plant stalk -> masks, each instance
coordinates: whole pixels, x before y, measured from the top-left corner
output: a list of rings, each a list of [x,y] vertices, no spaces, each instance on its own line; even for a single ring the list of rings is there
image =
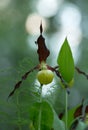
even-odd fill
[[[38,130],[41,130],[41,118],[42,106],[41,107],[42,103],[41,105],[42,101],[42,84],[40,87],[40,103],[39,116],[39,125]]]

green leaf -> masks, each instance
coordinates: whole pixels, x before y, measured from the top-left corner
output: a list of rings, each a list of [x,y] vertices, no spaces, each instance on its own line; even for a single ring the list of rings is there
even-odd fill
[[[74,73],[74,60],[72,54],[71,49],[67,40],[67,38],[66,38],[60,50],[57,60],[57,62],[59,66],[59,70],[64,80],[68,83],[73,79]]]
[[[65,130],[65,125],[63,121],[59,119],[55,111],[54,112],[54,122],[53,126],[54,130]]]
[[[79,106],[76,106],[72,108],[73,109],[68,110],[68,122],[67,120],[68,124],[68,127],[70,127],[70,126],[75,119],[74,117],[74,113]],[[65,123],[65,114],[62,119]]]
[[[51,129],[53,125],[54,115],[53,117],[53,112],[52,108],[48,102],[44,101],[41,103],[38,102],[34,104],[33,105],[30,110],[30,120],[31,120],[33,125],[34,125],[35,130],[51,130]]]
[[[85,129],[87,125],[81,121],[80,120],[77,126],[76,130],[85,130]]]
[[[87,125],[81,120],[77,118],[77,119],[74,120],[71,125],[69,129],[70,130],[87,130],[86,127],[87,129]]]

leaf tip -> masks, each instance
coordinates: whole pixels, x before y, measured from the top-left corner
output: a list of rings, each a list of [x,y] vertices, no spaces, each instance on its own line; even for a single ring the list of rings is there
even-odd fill
[[[42,24],[42,20],[41,19],[40,28],[40,34],[42,34],[43,30]]]

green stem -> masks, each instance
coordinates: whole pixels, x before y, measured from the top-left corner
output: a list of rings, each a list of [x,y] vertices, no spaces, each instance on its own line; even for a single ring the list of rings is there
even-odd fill
[[[39,115],[39,125],[38,130],[41,130],[41,118],[42,114],[41,116],[42,110],[42,106],[41,105],[43,104],[40,104]],[[40,103],[42,103],[42,84],[40,87]]]
[[[41,85],[40,88],[40,102],[42,102],[42,89],[43,85]]]
[[[68,126],[68,94],[66,89],[65,91],[65,130],[67,130]]]

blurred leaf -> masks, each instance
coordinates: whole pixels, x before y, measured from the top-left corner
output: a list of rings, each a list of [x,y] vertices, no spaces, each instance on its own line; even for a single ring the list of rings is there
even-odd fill
[[[69,110],[68,111],[68,127],[71,125],[75,118],[74,117],[74,113],[79,106],[77,106]],[[63,115],[61,119],[64,121],[65,121],[65,115]]]
[[[38,130],[39,130],[40,127],[40,130],[51,130],[53,123],[54,117],[53,116],[53,112],[52,108],[48,102],[44,101],[40,103],[39,102],[35,103],[30,109],[30,118],[33,123],[35,129]]]
[[[85,129],[87,125],[85,123],[78,119],[74,120],[69,130],[85,130]]]
[[[74,74],[74,61],[70,47],[68,43],[67,38],[66,38],[60,50],[60,52],[57,59],[57,62],[59,66],[60,72],[64,80],[69,83],[73,78]]]
[[[65,130],[65,127],[64,122],[59,119],[55,111],[54,112],[54,125],[53,123],[54,130]]]
[[[81,121],[80,120],[77,126],[76,130],[84,130],[86,128],[86,124]]]
[[[68,111],[68,125],[70,125],[74,119],[74,114],[75,110],[79,107],[77,106],[73,108]]]

